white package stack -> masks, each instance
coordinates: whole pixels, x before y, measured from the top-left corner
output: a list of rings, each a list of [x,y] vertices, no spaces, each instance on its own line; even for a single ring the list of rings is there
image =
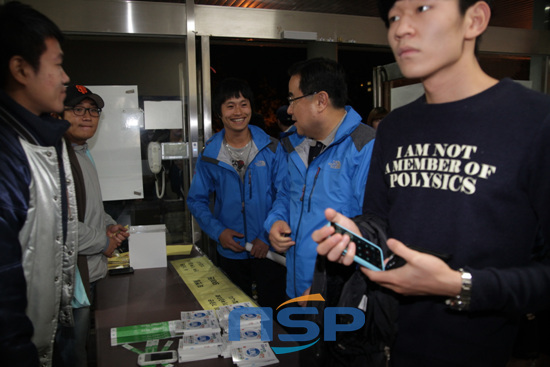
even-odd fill
[[[195,311],[182,311],[181,314],[181,320],[183,321],[187,321],[205,319],[216,319],[217,317],[214,311],[212,310],[197,310]]]
[[[228,305],[218,307],[215,312],[219,321],[228,320],[229,314],[232,310],[240,308],[249,307],[257,307],[250,302],[243,302],[241,303],[240,303]]]
[[[213,318],[214,319],[202,318],[204,319],[184,320],[181,321],[176,328],[176,333],[186,335],[200,333],[205,334],[210,333],[221,332],[219,323],[217,319]]]
[[[184,362],[215,358],[219,357],[220,351],[224,345],[220,332],[215,332],[213,333],[200,333],[184,335],[179,341],[178,350],[178,362]]]
[[[260,328],[262,319],[264,321],[269,321],[269,317],[259,308],[253,312],[246,313],[240,315],[240,320],[239,329],[247,327],[250,328]],[[228,324],[229,314],[235,309],[247,307],[256,307],[249,302],[245,302],[237,304],[222,306],[216,309],[216,314],[218,318],[220,325],[224,332],[228,332]]]
[[[239,366],[244,367],[256,367],[269,365],[278,363],[279,362],[268,343],[252,343],[247,345],[232,347],[231,351],[233,362]]]

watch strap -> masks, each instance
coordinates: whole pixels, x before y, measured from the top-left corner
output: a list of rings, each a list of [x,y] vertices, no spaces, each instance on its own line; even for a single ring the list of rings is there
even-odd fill
[[[469,309],[471,300],[472,278],[472,273],[465,271],[462,267],[458,270],[461,274],[461,288],[460,292],[457,296],[446,299],[446,305],[451,309],[461,311],[466,311]]]

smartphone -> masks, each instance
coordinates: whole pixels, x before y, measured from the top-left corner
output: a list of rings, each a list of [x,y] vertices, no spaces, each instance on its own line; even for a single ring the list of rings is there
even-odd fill
[[[165,364],[169,363],[176,362],[178,357],[176,350],[170,350],[168,351],[148,352],[139,354],[137,363],[141,366],[153,365],[158,364]]]
[[[119,268],[109,269],[108,273],[110,274],[108,275],[117,275],[130,274],[134,273],[134,269],[131,267],[125,267],[123,268]]]
[[[384,264],[384,258],[382,249],[378,246],[355,233],[338,224],[330,221],[327,225],[335,228],[335,233],[346,234],[350,237],[351,241],[356,244],[356,254],[353,260],[357,263],[372,270],[378,271],[382,271],[385,269]],[[347,252],[345,249],[343,255]]]

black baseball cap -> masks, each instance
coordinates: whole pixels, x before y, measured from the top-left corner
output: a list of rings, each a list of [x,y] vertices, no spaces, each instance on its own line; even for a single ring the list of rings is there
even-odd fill
[[[284,105],[277,109],[276,114],[277,119],[283,124],[286,126],[294,125],[294,121],[292,120],[292,116],[287,113],[288,108],[289,106],[288,105]]]
[[[93,100],[96,104],[98,108],[104,108],[104,102],[102,98],[98,95],[93,93],[91,90],[84,86],[75,84],[76,85],[68,85],[66,89],[66,97],[64,103],[65,106],[73,107],[85,99],[89,99]]]

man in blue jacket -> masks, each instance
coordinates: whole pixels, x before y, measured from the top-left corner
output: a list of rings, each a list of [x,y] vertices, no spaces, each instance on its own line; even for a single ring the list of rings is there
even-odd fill
[[[275,181],[277,169],[276,152],[279,146],[277,140],[268,136],[263,130],[255,126],[249,125],[252,114],[253,94],[248,84],[243,80],[232,78],[223,81],[215,91],[213,99],[213,112],[223,121],[224,129],[209,139],[197,162],[187,201],[188,207],[204,232],[217,243],[218,263],[235,284],[250,296],[252,283],[256,281],[260,306],[276,307],[284,301],[284,267],[265,258],[270,249],[267,232],[263,229],[263,223],[274,199],[276,187]],[[214,213],[209,209],[211,195],[215,195]],[[246,243],[251,243],[252,247],[249,254],[245,249]]]
[[[293,116],[297,132],[282,139],[281,143],[287,154],[287,171],[279,173],[285,178],[264,226],[268,230],[272,246],[279,252],[286,252],[287,262],[287,283],[286,290],[288,297],[293,298],[307,294],[313,279],[313,272],[316,259],[316,244],[311,238],[312,232],[326,223],[323,211],[328,207],[334,207],[350,216],[360,215],[362,209],[365,186],[375,134],[374,130],[361,122],[361,118],[350,106],[346,106],[347,88],[343,68],[332,60],[318,58],[296,63],[290,70],[288,114]]]

